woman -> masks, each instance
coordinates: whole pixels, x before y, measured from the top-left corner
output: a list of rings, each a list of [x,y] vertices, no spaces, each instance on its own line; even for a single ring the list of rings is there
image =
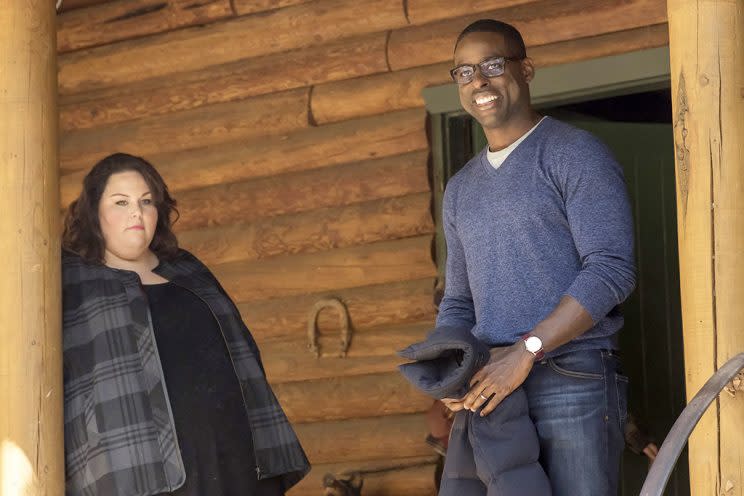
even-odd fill
[[[68,495],[132,496],[163,494],[183,496],[280,496],[310,470],[307,459],[265,377],[257,347],[233,303],[208,269],[191,254],[179,248],[171,227],[171,216],[176,214],[175,204],[158,172],[144,159],[119,153],[99,161],[84,179],[82,192],[68,209],[63,237],[63,275],[66,490]]]

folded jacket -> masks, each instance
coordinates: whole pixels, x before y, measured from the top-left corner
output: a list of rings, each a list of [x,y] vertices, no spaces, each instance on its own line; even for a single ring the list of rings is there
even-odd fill
[[[487,363],[490,357],[489,347],[474,336],[468,328],[446,327],[437,327],[421,342],[413,344],[398,352],[400,356],[416,362],[399,365],[399,370],[409,382],[426,394],[436,399],[449,398],[461,398],[469,389],[469,382],[473,375]]]
[[[486,417],[466,410],[457,412],[450,436],[439,496],[550,496],[551,490],[548,478],[539,462],[539,442],[536,430],[529,416],[526,393],[520,386],[508,396]],[[463,397],[469,389],[470,380],[490,359],[490,348],[473,336],[469,329],[450,327],[438,327],[431,332],[424,341],[412,345],[398,352],[400,356],[416,361],[398,366],[404,377],[423,392],[438,399]]]

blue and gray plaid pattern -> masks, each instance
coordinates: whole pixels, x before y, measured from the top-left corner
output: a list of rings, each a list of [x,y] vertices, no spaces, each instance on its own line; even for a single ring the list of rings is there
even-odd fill
[[[147,304],[136,273],[85,263],[75,255],[63,253],[63,341],[64,353],[66,494],[77,496],[142,496],[172,491],[184,483],[185,474]],[[175,260],[161,263],[154,272],[191,291],[205,302],[212,311],[221,329],[242,388],[248,420],[252,431],[259,478],[281,476],[285,490],[300,480],[309,470],[309,463],[293,430],[266,380],[258,349],[235,306],[208,269],[192,255],[183,250]]]

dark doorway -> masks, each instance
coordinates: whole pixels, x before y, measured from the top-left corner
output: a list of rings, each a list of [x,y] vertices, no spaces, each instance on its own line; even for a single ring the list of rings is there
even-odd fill
[[[620,337],[624,367],[631,380],[629,409],[652,436],[660,444],[685,405],[685,380],[679,286],[679,273],[677,237],[671,94],[665,90],[583,102],[565,106],[541,109],[546,113],[593,132],[610,147],[623,167],[634,214],[638,273],[638,287],[624,306],[626,323]],[[649,465],[645,459],[626,450],[622,467],[623,496],[638,495]],[[689,496],[687,453],[684,451],[668,484],[666,495]]]

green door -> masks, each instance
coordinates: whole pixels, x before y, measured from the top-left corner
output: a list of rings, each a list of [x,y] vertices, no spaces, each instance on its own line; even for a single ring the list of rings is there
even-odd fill
[[[620,333],[621,351],[625,371],[630,378],[629,409],[647,428],[659,445],[686,404],[685,395],[682,328],[681,324],[677,244],[673,133],[671,124],[611,122],[579,114],[547,110],[548,114],[594,133],[609,146],[623,167],[634,214],[638,276],[637,288],[624,305],[625,327]],[[648,469],[647,460],[626,450],[622,470],[622,496],[638,495]],[[681,457],[667,487],[666,495],[689,496],[686,450]],[[474,122],[471,136],[474,151],[480,150],[487,143],[480,126]]]

